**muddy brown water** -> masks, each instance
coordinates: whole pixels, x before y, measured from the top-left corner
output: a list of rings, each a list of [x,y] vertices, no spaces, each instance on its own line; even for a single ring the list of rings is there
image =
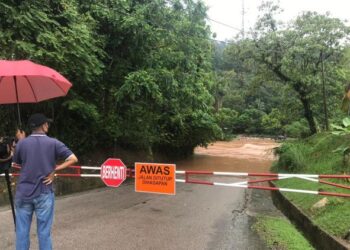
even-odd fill
[[[199,170],[214,171],[237,172],[268,172],[275,157],[273,153],[274,148],[278,147],[280,144],[270,139],[253,138],[245,137],[238,137],[237,139],[227,142],[218,142],[211,144],[206,148],[202,147],[197,147],[193,156],[188,159],[179,161],[177,163],[177,170]]]

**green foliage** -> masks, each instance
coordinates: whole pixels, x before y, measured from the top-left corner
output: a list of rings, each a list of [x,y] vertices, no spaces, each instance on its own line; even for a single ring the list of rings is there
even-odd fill
[[[342,92],[342,87],[348,73],[346,56],[350,29],[341,20],[325,15],[321,15],[314,12],[304,12],[286,26],[275,18],[281,11],[277,5],[272,2],[267,2],[262,4],[260,11],[261,15],[256,24],[255,28],[245,40],[235,39],[227,47],[224,52],[224,65],[227,70],[233,69],[237,77],[228,98],[236,96],[243,96],[244,110],[253,107],[263,111],[268,114],[272,108],[278,108],[281,112],[296,115],[288,121],[279,120],[282,125],[305,118],[312,134],[317,132],[318,128],[327,128],[328,120],[338,116],[340,111],[337,111]],[[240,109],[233,108],[241,113]],[[326,110],[328,115],[326,120]],[[299,103],[295,102],[298,98]]]
[[[325,122],[322,101],[324,96],[322,91],[321,58],[325,68],[328,111],[337,109],[342,82],[349,76],[349,51],[346,47],[349,29],[339,20],[326,15],[308,12],[302,14],[287,26],[280,26],[273,14],[279,12],[278,6],[270,3],[264,5],[255,29],[246,39],[235,39],[228,45],[211,43],[209,28],[206,23],[206,7],[202,1],[159,0],[149,1],[126,1],[122,0],[100,1],[88,0],[18,1],[0,0],[0,59],[28,59],[55,68],[73,82],[73,87],[67,97],[40,104],[21,104],[22,115],[25,119],[34,111],[53,115],[57,124],[50,131],[76,150],[87,151],[97,146],[109,147],[116,141],[122,145],[146,150],[151,154],[155,150],[185,155],[191,153],[196,145],[205,145],[218,138],[234,133],[250,133],[283,134],[299,137],[307,135],[303,122],[297,123],[304,116],[312,133],[317,127],[316,119],[321,127]],[[3,107],[0,111],[0,118],[11,117],[0,125],[0,131],[12,129],[16,122],[14,107]],[[329,114],[331,120],[336,121],[341,117],[338,111]]]
[[[245,110],[244,111],[238,118],[235,123],[235,129],[238,131],[249,133],[260,133],[263,131],[262,124],[262,118],[266,115],[264,112],[254,108],[250,108]]]
[[[262,124],[264,131],[265,131],[269,134],[274,135],[278,134],[281,130],[282,126],[281,121],[283,121],[284,120],[282,115],[280,111],[278,109],[274,108],[269,114],[265,114],[262,118]]]
[[[264,239],[264,240],[271,249],[276,249],[301,250],[314,249],[310,244],[294,226],[287,220],[283,218],[274,217],[266,216],[261,216],[257,218],[257,222],[252,226],[258,233],[260,237]]]
[[[331,124],[331,126],[333,129],[332,133],[333,135],[344,136],[349,136],[350,134],[350,118],[348,117],[347,117],[342,120],[342,126],[334,125],[336,124]],[[350,165],[349,159],[350,149],[350,147],[347,145],[342,145],[332,151],[335,153],[341,152],[343,157],[343,168],[346,172],[348,165]]]
[[[70,100],[64,103],[63,106],[67,106],[68,110],[75,114],[75,115],[81,119],[90,121],[90,123],[95,123],[99,121],[100,116],[95,105],[84,102],[77,99],[73,99],[75,100]]]
[[[335,152],[336,148],[350,146],[350,144],[348,136],[337,136],[330,133],[320,133],[306,139],[291,141],[283,144],[281,148],[276,151],[277,154],[280,158],[276,166],[281,169],[288,170],[299,169],[300,171],[305,170],[305,172],[315,172],[319,174],[323,173],[344,172],[344,168],[347,165],[343,165],[342,156],[341,152]],[[295,162],[301,163],[301,168],[290,167],[289,165]]]
[[[91,97],[94,96],[93,85],[101,74],[104,66],[101,60],[105,54],[103,50],[103,40],[96,35],[96,22],[90,16],[79,12],[77,1],[42,1],[38,1],[0,1],[0,32],[1,36],[0,43],[0,58],[7,59],[30,59],[36,62],[52,67],[62,73],[74,83],[74,88],[67,97],[66,104],[62,106],[62,99],[53,101],[53,106],[48,103],[29,105],[21,105],[22,117],[28,117],[33,110],[55,115],[55,127],[51,130],[61,138],[66,138],[66,143],[79,153],[94,146],[96,133],[88,129],[84,135],[84,130],[94,125],[93,121],[97,119],[97,111]],[[6,129],[11,128],[17,119],[15,117]],[[53,111],[52,107],[57,107]]]
[[[347,117],[342,120],[342,125],[340,126],[335,124],[331,124],[331,126],[333,129],[332,134],[337,135],[346,135],[350,134],[350,118],[348,117]]]
[[[307,124],[306,120],[303,119],[299,121],[295,121],[290,124],[285,125],[283,128],[284,131],[287,137],[296,138],[304,138],[310,135],[310,131]]]
[[[22,59],[29,58],[34,61],[53,67],[69,77],[73,81],[78,79],[77,84],[89,82],[95,79],[102,71],[103,66],[100,59],[104,54],[102,48],[102,41],[96,35],[94,28],[96,23],[90,16],[79,13],[77,2],[60,0],[52,1],[33,1],[29,0],[16,3],[12,1],[1,1],[3,7],[0,16],[0,33],[3,33],[5,39],[0,39],[0,46],[2,49],[0,53],[0,57],[10,59]]]
[[[126,78],[124,85],[119,90],[116,94],[116,100],[120,107],[120,117],[118,118],[122,120],[121,130],[124,131],[122,135],[123,141],[128,142],[142,149],[147,148],[148,146],[160,141],[162,138],[161,133],[161,124],[159,124],[160,115],[158,109],[158,105],[162,107],[163,98],[158,85],[156,83],[154,78],[146,71],[131,72]]]
[[[220,127],[224,134],[223,133],[224,138],[221,139],[229,139],[231,138],[234,131],[233,128],[236,121],[238,117],[238,113],[234,110],[226,108],[221,108],[215,115],[216,121],[217,123]]]
[[[276,149],[276,153],[279,157],[278,164],[280,170],[291,172],[301,172],[306,169],[307,162],[306,164],[306,159],[308,152],[308,147],[301,143],[283,143],[282,146]]]

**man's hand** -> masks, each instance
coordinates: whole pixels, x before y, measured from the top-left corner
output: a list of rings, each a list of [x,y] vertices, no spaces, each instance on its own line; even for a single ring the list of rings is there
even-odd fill
[[[18,141],[25,138],[26,136],[26,135],[25,131],[21,129],[17,129],[15,136]]]
[[[55,171],[54,171],[46,177],[44,179],[43,183],[47,185],[52,184],[53,180],[54,182],[55,175]]]
[[[56,167],[54,171],[46,177],[44,179],[43,183],[47,185],[51,184],[54,180],[55,174],[56,171],[61,170],[67,168],[67,167],[72,165],[78,161],[77,157],[73,154],[66,159],[66,161]]]

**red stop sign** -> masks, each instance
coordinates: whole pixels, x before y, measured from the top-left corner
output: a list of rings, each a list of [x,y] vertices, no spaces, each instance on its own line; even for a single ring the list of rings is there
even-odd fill
[[[127,169],[123,162],[119,159],[112,158],[108,158],[101,166],[101,168],[100,173],[102,181],[108,186],[113,187],[118,187],[123,183],[126,178],[127,174]]]

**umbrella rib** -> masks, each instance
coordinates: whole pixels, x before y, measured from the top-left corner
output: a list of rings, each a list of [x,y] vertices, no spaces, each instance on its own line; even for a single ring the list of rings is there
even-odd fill
[[[66,93],[67,94],[64,90],[56,80],[51,78],[51,79],[56,85],[57,86],[58,86],[60,90],[61,90],[65,97]]]
[[[31,89],[36,102],[39,102],[34,90],[33,87],[30,82],[29,78],[26,76],[23,77],[27,80],[27,81]]]

